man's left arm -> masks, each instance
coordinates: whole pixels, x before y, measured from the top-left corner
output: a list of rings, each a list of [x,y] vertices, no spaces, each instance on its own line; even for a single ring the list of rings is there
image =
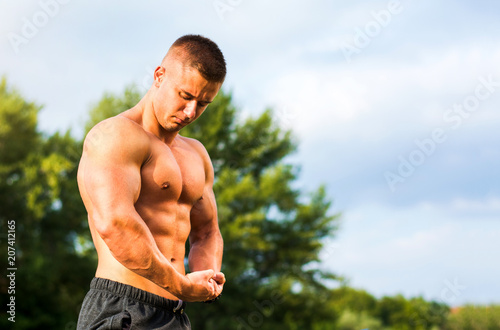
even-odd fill
[[[224,274],[220,272],[223,252],[223,242],[218,223],[217,210],[215,196],[213,191],[214,175],[213,167],[207,152],[202,146],[201,155],[203,159],[205,171],[205,185],[202,198],[194,205],[191,211],[191,231],[189,236],[190,250],[188,258],[189,268],[191,272],[210,269],[214,270],[215,274],[213,278],[217,284],[222,286],[225,281]]]

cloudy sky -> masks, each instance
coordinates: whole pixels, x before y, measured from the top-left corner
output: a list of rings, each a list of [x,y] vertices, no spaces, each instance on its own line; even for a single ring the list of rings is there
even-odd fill
[[[162,2],[156,1],[127,1],[27,0],[22,2],[0,1],[0,72],[29,99],[44,105],[40,118],[40,128],[47,132],[70,129],[79,136],[88,109],[107,91],[119,93],[130,83],[145,92],[150,85],[152,72],[172,42],[181,35],[191,33],[203,34],[217,42],[226,56],[229,72],[224,88],[232,91],[242,117],[259,113],[267,107],[275,108],[277,121],[284,127],[292,129],[300,141],[299,151],[290,160],[302,167],[299,185],[306,193],[324,182],[334,203],[332,213],[342,212],[341,229],[322,254],[324,266],[350,279],[350,284],[379,296],[401,293],[408,297],[419,295],[451,304],[500,302],[498,251],[500,247],[500,64],[499,3],[494,1],[449,0],[333,1],[194,0]]]

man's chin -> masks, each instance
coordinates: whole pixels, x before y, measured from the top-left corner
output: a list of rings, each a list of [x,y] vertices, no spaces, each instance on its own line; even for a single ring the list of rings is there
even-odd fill
[[[179,132],[185,125],[182,125],[180,124],[175,123],[166,127],[164,127],[164,130],[171,133]]]

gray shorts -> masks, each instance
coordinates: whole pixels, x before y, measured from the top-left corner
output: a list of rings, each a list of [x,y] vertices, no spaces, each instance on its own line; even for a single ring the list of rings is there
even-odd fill
[[[81,330],[98,329],[191,329],[190,323],[186,314],[184,313],[185,303],[179,300],[174,301],[128,285],[102,278],[95,278],[91,281],[90,289],[83,302],[78,321],[77,329]]]

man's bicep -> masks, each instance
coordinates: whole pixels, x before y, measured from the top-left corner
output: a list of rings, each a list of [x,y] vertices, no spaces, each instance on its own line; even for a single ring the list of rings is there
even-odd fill
[[[202,239],[209,235],[219,232],[215,194],[213,190],[214,178],[214,169],[207,151],[203,145],[198,141],[194,140],[190,140],[192,146],[196,149],[203,160],[203,166],[205,174],[205,185],[202,197],[194,206],[191,212],[191,229],[190,240]]]
[[[132,208],[138,198],[140,190],[140,168],[132,164],[128,164],[120,162],[104,162],[88,159],[84,170],[83,181],[85,188],[93,207],[94,211],[96,211],[102,216],[112,213],[127,212],[126,208]]]
[[[140,153],[136,152],[138,146],[134,143],[123,143],[123,139],[117,134],[112,134],[102,139],[101,143],[85,145],[80,169],[79,170],[79,184],[83,186],[88,200],[91,204],[94,216],[94,220],[100,219],[100,220],[112,218],[122,213],[130,212],[138,198],[140,191],[141,182],[140,169],[142,162]]]
[[[193,240],[199,239],[211,234],[214,231],[218,231],[218,224],[216,204],[215,197],[213,191],[211,187],[206,187],[202,198],[196,203],[191,211],[191,230],[190,239]]]

